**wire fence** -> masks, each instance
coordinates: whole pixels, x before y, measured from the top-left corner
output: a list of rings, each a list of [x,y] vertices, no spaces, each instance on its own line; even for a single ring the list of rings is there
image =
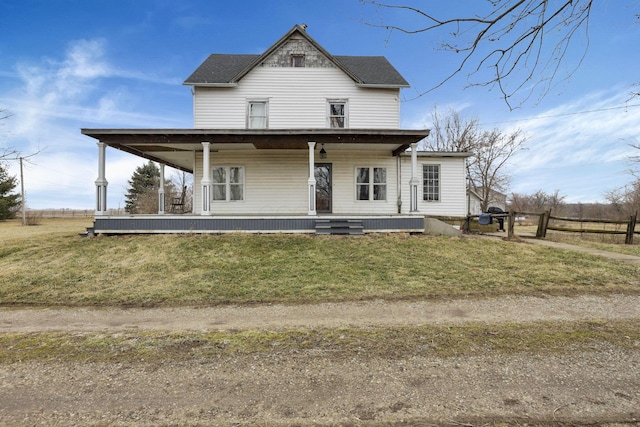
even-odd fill
[[[95,209],[72,209],[62,208],[60,209],[31,209],[27,210],[27,215],[36,215],[42,218],[85,218],[93,217],[95,213]],[[125,213],[123,209],[108,209],[108,215],[121,215]],[[18,212],[17,216],[19,217],[20,213]]]

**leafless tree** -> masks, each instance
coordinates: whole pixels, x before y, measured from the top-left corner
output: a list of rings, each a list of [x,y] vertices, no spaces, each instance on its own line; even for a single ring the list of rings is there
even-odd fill
[[[557,213],[564,211],[566,207],[565,201],[566,196],[561,195],[559,189],[550,194],[542,190],[539,190],[531,194],[526,194],[512,193],[509,198],[509,210],[514,210],[518,212],[529,213],[540,213],[549,210],[551,210]]]
[[[624,217],[630,215],[634,215],[640,212],[640,179],[636,179],[635,181],[622,188],[610,191],[605,196],[606,199],[620,217]]]
[[[465,119],[452,109],[447,116],[441,116],[436,109],[432,115],[432,132],[425,142],[424,148],[437,151],[468,152],[474,153],[466,163],[470,189],[481,197],[481,208],[484,213],[494,198],[495,192],[504,192],[508,186],[510,179],[509,175],[505,172],[505,167],[512,156],[522,148],[527,139],[519,128],[508,134],[497,128],[483,131],[479,129],[477,119]]]
[[[411,29],[403,23],[385,22],[386,17],[377,22],[369,21],[368,24],[408,34],[428,33],[443,37],[439,48],[459,54],[458,66],[431,88],[419,94],[425,94],[441,86],[458,74],[465,72],[471,86],[496,86],[509,107],[513,109],[530,98],[538,90],[541,98],[548,93],[554,81],[568,79],[582,62],[589,45],[588,27],[593,0],[490,0],[469,2],[468,16],[443,17],[434,15],[430,9],[431,2],[420,2],[418,7],[409,4],[414,0],[395,0],[396,4],[383,3],[377,0],[360,0],[363,4],[402,13],[391,15],[400,20],[418,17],[424,24]],[[581,57],[560,76],[560,71],[565,68],[567,51],[573,47],[575,37],[584,40]],[[524,94],[518,104],[514,103],[514,96],[519,93]]]
[[[465,119],[459,115],[457,111],[450,109],[446,115],[441,114],[436,107],[431,115],[432,121],[431,131],[429,137],[426,141],[426,148],[437,151],[466,152],[473,151],[474,144],[478,141],[480,132],[477,119]]]
[[[15,157],[19,154],[17,150],[12,149],[0,146],[0,160]],[[0,109],[0,128],[3,124],[3,121],[7,119],[13,115],[7,111],[9,110],[4,109]]]

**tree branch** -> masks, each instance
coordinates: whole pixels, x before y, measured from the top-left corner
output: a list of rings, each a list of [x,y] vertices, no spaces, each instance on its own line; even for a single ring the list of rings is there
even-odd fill
[[[474,61],[476,65],[467,76],[469,86],[497,86],[504,100],[511,109],[517,108],[512,99],[529,85],[529,93],[520,104],[529,99],[533,92],[539,89],[542,97],[548,93],[552,83],[558,79],[558,72],[565,59],[571,40],[577,36],[578,30],[584,29],[587,45],[575,68],[561,80],[570,78],[583,61],[588,45],[588,23],[593,0],[564,0],[558,4],[543,0],[490,0],[490,12],[480,15],[441,19],[426,11],[409,5],[394,5],[371,0],[360,0],[364,4],[375,6],[379,9],[399,10],[417,15],[427,21],[425,26],[413,29],[393,24],[364,22],[368,25],[409,34],[429,33],[439,29],[454,27],[450,34],[451,40],[444,40],[439,46],[444,50],[464,54],[455,68],[429,89],[418,93],[418,98],[440,87],[465,70]],[[485,69],[491,71],[489,76],[480,75]],[[546,48],[550,42],[552,47]]]

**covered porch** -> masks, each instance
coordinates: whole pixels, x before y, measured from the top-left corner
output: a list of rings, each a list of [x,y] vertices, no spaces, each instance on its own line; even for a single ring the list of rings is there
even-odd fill
[[[354,229],[364,232],[420,232],[424,230],[424,217],[418,210],[418,189],[421,179],[417,166],[417,142],[428,135],[428,130],[340,129],[283,130],[257,129],[82,129],[82,133],[98,140],[98,177],[96,181],[95,233],[216,233],[239,232],[268,233],[325,233],[328,222],[332,230],[337,222],[345,229]],[[161,174],[157,214],[141,215],[110,215],[107,203],[107,176],[106,147],[111,147],[160,163]],[[175,216],[165,204],[163,185],[165,165],[194,175],[193,212]],[[363,164],[372,165],[371,171],[385,169],[385,199],[362,203],[356,194],[357,189],[354,168]],[[400,182],[400,155],[411,147],[411,178],[404,184]],[[327,165],[335,171],[336,185],[326,182]],[[407,185],[409,200],[401,201],[401,185]],[[220,184],[218,172],[227,177],[226,187]],[[334,193],[328,201],[326,196],[327,190]],[[235,172],[237,181],[230,181]],[[372,177],[371,193],[374,186]]]

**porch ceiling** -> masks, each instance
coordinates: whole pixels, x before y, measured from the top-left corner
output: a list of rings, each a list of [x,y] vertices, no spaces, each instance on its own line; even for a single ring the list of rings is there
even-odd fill
[[[308,129],[284,130],[268,129],[262,130],[246,129],[81,129],[83,134],[94,138],[112,147],[141,157],[160,162],[184,171],[192,172],[193,152],[202,151],[201,141],[210,141],[212,150],[273,149],[308,149],[308,141],[314,141],[319,144],[325,144],[327,148],[382,150],[397,155],[405,151],[413,142],[417,142],[428,136],[430,130],[374,129]]]

